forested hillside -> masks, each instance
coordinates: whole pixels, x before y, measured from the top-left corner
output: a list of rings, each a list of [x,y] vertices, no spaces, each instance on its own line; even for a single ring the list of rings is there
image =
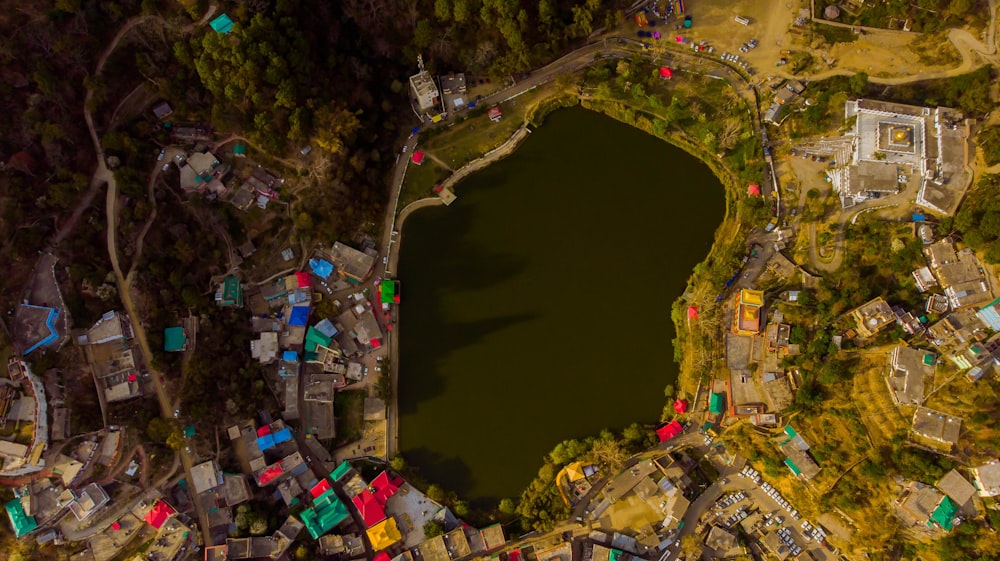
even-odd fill
[[[327,156],[325,191],[312,190],[302,195],[306,214],[295,221],[306,237],[330,237],[351,231],[383,211],[385,154],[414,121],[406,100],[406,78],[414,72],[419,53],[433,72],[461,71],[500,78],[544,64],[598,28],[621,20],[623,0],[346,0],[340,3],[317,0],[259,0],[210,3],[203,0],[47,0],[11,2],[0,16],[0,91],[5,109],[0,116],[0,159],[5,165],[0,184],[4,205],[0,230],[6,242],[2,250],[41,248],[67,212],[81,199],[96,163],[82,114],[86,85],[94,89],[94,114],[101,136],[124,123],[111,123],[119,102],[144,80],[177,109],[177,118],[208,120],[216,130],[243,135],[279,158],[310,144]],[[97,81],[92,77],[99,54],[130,18],[143,17],[108,60],[106,72]],[[229,14],[236,24],[231,34],[217,34],[197,23],[211,8]]]

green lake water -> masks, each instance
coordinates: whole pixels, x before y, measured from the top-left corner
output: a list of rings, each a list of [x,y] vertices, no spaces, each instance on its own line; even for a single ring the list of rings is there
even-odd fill
[[[707,166],[685,152],[629,126],[580,107],[556,111],[511,156],[464,180],[456,189],[458,199],[449,207],[433,207],[412,214],[405,224],[398,273],[402,283],[399,373],[400,446],[404,456],[429,480],[472,500],[516,498],[540,468],[543,456],[563,439],[590,436],[604,428],[619,429],[633,422],[656,422],[665,402],[664,387],[676,379],[670,304],[682,293],[693,266],[705,258],[724,212],[724,188]]]

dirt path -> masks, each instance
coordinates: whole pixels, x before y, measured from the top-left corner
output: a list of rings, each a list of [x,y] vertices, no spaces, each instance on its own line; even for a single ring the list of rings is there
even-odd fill
[[[261,149],[243,136],[232,134],[225,139],[215,142],[212,146],[211,151],[215,152],[223,146],[231,142],[237,141],[241,141],[247,144],[247,146],[263,154],[267,154],[268,157],[282,163],[290,168],[297,170],[301,170],[303,166],[302,162],[297,162],[284,158],[280,158],[272,155]]]
[[[450,172],[454,172],[455,170],[442,160],[435,155],[429,152],[425,152],[425,155],[430,159],[442,167]]]
[[[0,485],[14,487],[25,485],[33,481],[43,478],[48,478],[54,475],[52,468],[45,468],[42,470],[28,475],[10,478],[0,478]]]
[[[107,231],[107,249],[116,280],[122,305],[129,316],[141,356],[141,362],[145,364],[153,377],[154,387],[162,416],[169,418],[174,407],[161,380],[161,373],[155,370],[152,365],[153,354],[128,282],[122,272],[117,247],[117,203],[118,193],[115,178],[106,165],[103,149],[89,108],[92,97],[92,90],[88,88],[85,96],[84,115],[98,159],[97,168],[92,179],[91,186],[107,183],[106,209]],[[136,26],[154,18],[153,16],[142,16],[129,20],[118,32],[103,52],[97,63],[94,76],[99,77],[108,57],[114,50],[123,37]],[[211,539],[207,513],[196,502],[196,508],[204,540],[208,543]],[[213,3],[199,21],[183,28],[188,33],[201,25],[213,14],[216,8]],[[186,473],[189,477],[192,464],[190,456],[182,452],[177,452]]]
[[[125,471],[134,457],[138,454],[140,458],[140,468],[142,475],[140,480],[140,484],[143,489],[148,488],[149,484],[149,476],[148,461],[144,447],[140,444],[132,449],[126,458],[121,461],[103,478],[96,482],[100,485],[107,485],[113,482],[121,473]]]

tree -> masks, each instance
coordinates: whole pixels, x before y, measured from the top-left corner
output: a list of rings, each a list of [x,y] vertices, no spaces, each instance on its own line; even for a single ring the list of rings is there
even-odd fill
[[[407,463],[405,459],[402,455],[395,455],[390,461],[390,467],[395,471],[400,473],[405,471],[408,467]]]
[[[178,451],[185,447],[185,440],[182,432],[179,427],[175,427],[175,428],[166,439],[166,444],[172,449]]]
[[[174,420],[169,421],[160,417],[154,417],[148,424],[146,430],[147,435],[153,441],[161,444],[165,444],[172,433],[176,429]]]
[[[616,473],[622,469],[626,460],[628,455],[619,442],[613,439],[599,439],[594,445],[592,449],[592,454],[595,460],[606,468],[606,473]]]
[[[444,525],[440,521],[431,519],[427,521],[423,526],[423,530],[425,538],[431,538],[445,534],[444,533]]]
[[[431,484],[428,488],[426,493],[427,497],[434,501],[439,503],[443,503],[447,499],[447,495],[443,488],[435,484]]]
[[[508,515],[513,515],[516,510],[516,506],[513,500],[509,498],[503,498],[499,503],[497,509],[501,514]]]
[[[861,96],[866,92],[868,83],[868,75],[863,72],[859,72],[850,77],[848,84],[849,89],[851,93],[856,96]]]
[[[737,118],[729,118],[723,121],[722,126],[717,136],[716,141],[719,148],[724,150],[728,150],[734,147],[739,140],[742,129],[742,122]]]
[[[343,108],[335,108],[328,105],[314,112],[314,125],[315,135],[313,141],[319,147],[333,154],[341,153],[345,147],[345,143],[349,142],[360,126],[360,122],[355,114]]]
[[[681,538],[681,553],[688,559],[699,559],[702,553],[702,542],[698,535],[693,533],[686,535]]]
[[[444,21],[451,19],[452,8],[449,0],[436,0],[434,6],[435,15],[439,20]]]
[[[948,4],[947,15],[960,18],[965,16],[973,6],[973,0],[950,0]]]

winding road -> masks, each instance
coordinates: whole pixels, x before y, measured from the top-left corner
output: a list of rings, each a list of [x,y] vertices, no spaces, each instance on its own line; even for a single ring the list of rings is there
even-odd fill
[[[106,205],[107,233],[107,248],[122,304],[129,317],[141,355],[141,363],[145,364],[152,377],[162,416],[172,419],[173,407],[161,380],[162,374],[154,369],[152,362],[153,356],[139,311],[134,301],[130,284],[122,273],[117,246],[117,185],[114,175],[108,168],[90,108],[93,92],[89,87],[86,92],[84,107],[84,116],[97,157],[97,167],[91,181],[91,189],[102,184],[107,184]],[[156,16],[140,16],[129,19],[117,33],[98,59],[94,75],[95,80],[101,75],[108,57],[117,47],[120,41],[135,27],[146,22],[163,19]],[[208,517],[201,507],[199,502],[195,501],[202,533],[206,543],[211,541]],[[215,11],[216,7],[213,3],[200,20],[182,28],[186,34],[204,25]],[[175,453],[175,464],[179,456],[189,479],[192,460],[186,452],[179,451]],[[79,534],[76,539],[82,539],[100,530],[83,535],[101,524],[97,524]]]
[[[129,315],[143,361],[150,370],[162,415],[171,418],[174,408],[160,379],[160,374],[152,369],[152,353],[128,279],[122,272],[117,245],[117,186],[113,173],[106,166],[104,153],[89,109],[94,92],[87,88],[84,105],[84,116],[97,157],[97,165],[87,193],[70,217],[53,238],[53,245],[58,245],[71,231],[102,185],[107,185],[106,209],[107,227],[107,247],[123,306]],[[597,56],[644,54],[638,42],[632,39],[610,37],[580,47],[546,66],[533,72],[522,81],[507,89],[487,97],[481,102],[488,106],[550,81],[561,75],[579,70],[593,63]],[[936,73],[887,78],[871,77],[872,83],[901,84],[935,78],[947,78],[967,71],[975,65],[973,52],[993,63],[997,62],[995,38],[997,0],[990,0],[991,19],[986,46],[963,30],[952,30],[948,37],[962,55],[962,63],[956,68]],[[391,198],[394,202],[386,211],[381,241],[389,259],[384,274],[391,275],[396,269],[398,258],[398,243],[394,232],[410,213],[420,208],[440,203],[431,198],[411,204],[396,218],[398,201],[408,162],[407,154],[417,145],[415,136],[406,141],[407,150],[390,174]],[[139,16],[126,22],[98,59],[94,76],[100,76],[109,56],[128,33],[141,24],[162,18],[155,16]],[[718,77],[731,81],[738,91],[744,90],[734,82],[746,83],[742,77],[721,61],[672,50],[665,55],[673,59],[708,61],[716,66]],[[393,387],[398,387],[398,326],[389,341],[392,370]],[[390,436],[387,453],[391,457],[399,446],[395,439],[398,417],[393,399],[389,413]],[[191,458],[183,451],[174,455],[174,468],[183,463],[186,475],[190,478]],[[182,28],[187,33],[206,23],[215,12],[216,6],[212,4],[200,20]],[[66,537],[72,540],[84,539],[98,531],[103,521],[87,529]],[[198,512],[202,532],[207,544],[210,540],[207,516],[199,507]],[[831,71],[808,78],[815,80],[829,75],[852,74],[846,71]],[[137,246],[141,253],[141,239],[152,222],[152,218],[144,227]],[[153,484],[157,486],[169,481],[169,476]],[[116,512],[128,506],[123,503],[112,510]],[[135,272],[136,260],[128,272]],[[109,524],[113,517],[105,517]]]

